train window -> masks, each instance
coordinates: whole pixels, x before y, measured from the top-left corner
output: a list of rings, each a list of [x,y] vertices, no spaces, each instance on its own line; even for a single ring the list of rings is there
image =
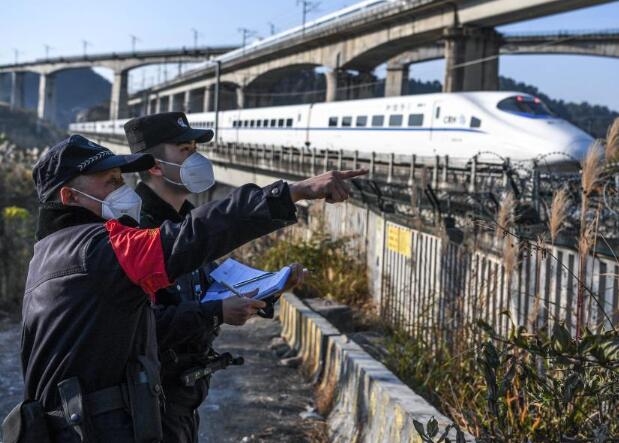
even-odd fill
[[[403,115],[401,114],[394,114],[389,116],[389,126],[393,127],[397,127],[402,126],[403,119]]]
[[[359,127],[365,127],[367,124],[367,116],[357,116],[356,119],[356,126]]]
[[[264,119],[263,122],[263,127],[268,127],[269,120],[268,119]]]
[[[283,127],[284,125],[284,119],[278,119],[278,127]]]
[[[338,125],[338,117],[330,117],[328,123],[329,127],[337,127]]]
[[[471,117],[470,123],[470,127],[473,128],[479,128],[481,125],[481,121],[480,119],[475,117]]]
[[[422,114],[409,114],[408,119],[408,126],[421,126],[423,125],[424,115]]]
[[[249,120],[245,120],[243,126],[245,127],[249,127]]]
[[[293,125],[293,120],[292,118],[288,118],[286,121],[286,127],[292,127]]]
[[[497,108],[504,111],[520,114],[540,116],[554,116],[551,110],[537,97],[523,96],[513,96],[515,97],[510,97],[503,100],[498,103]]]
[[[374,127],[382,127],[384,123],[384,116],[382,115],[373,115],[372,118],[371,125]]]
[[[255,120],[251,120],[250,123],[250,127],[255,127]]]
[[[235,119],[232,123],[232,127],[235,128],[237,127],[237,122]]]
[[[276,119],[271,119],[270,122],[270,127],[276,127]]]
[[[342,127],[350,127],[352,124],[352,117],[350,116],[346,116],[342,118]]]
[[[439,105],[436,109],[435,114],[435,118],[439,118],[440,117],[440,113],[441,109]]]
[[[262,121],[263,120],[256,120],[256,127],[261,127]]]

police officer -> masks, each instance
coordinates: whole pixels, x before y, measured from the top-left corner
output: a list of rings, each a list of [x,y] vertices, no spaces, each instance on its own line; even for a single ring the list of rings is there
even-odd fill
[[[181,223],[165,222],[158,228],[140,229],[135,227],[140,212],[141,198],[123,183],[121,173],[149,169],[155,164],[151,155],[119,156],[76,134],[49,149],[34,167],[33,176],[41,205],[34,254],[29,267],[22,313],[22,365],[25,382],[25,400],[9,414],[3,427],[5,441],[77,441],[128,442],[159,441],[162,437],[159,399],[161,394],[154,316],[148,300],[155,301],[157,291],[170,286],[179,277],[197,268],[206,260],[215,259],[250,240],[295,222],[295,202],[301,199],[326,198],[340,202],[348,196],[344,179],[364,171],[333,172],[288,185],[281,181],[263,188],[252,185],[241,186],[225,199],[197,207]],[[260,301],[250,308],[255,311],[263,306]]]
[[[242,325],[249,317],[250,312],[242,310],[243,306],[227,306],[240,304],[243,300],[235,297],[226,300],[200,303],[200,299],[210,282],[208,275],[215,265],[208,264],[178,278],[176,284],[157,293],[158,304],[156,310],[158,339],[162,366],[162,379],[166,402],[163,418],[164,442],[198,442],[199,418],[198,407],[207,396],[209,380],[206,376],[200,379],[192,386],[185,386],[181,379],[181,374],[203,368],[210,356],[215,355],[211,345],[218,332],[218,326],[222,321],[231,324]],[[133,153],[150,153],[157,159],[154,167],[140,173],[141,179],[135,190],[142,200],[141,227],[156,228],[166,221],[180,222],[195,208],[187,199],[191,194],[204,192],[215,184],[212,165],[208,159],[196,151],[196,143],[205,143],[211,140],[214,134],[212,130],[191,128],[184,113],[170,112],[136,118],[127,122],[124,127],[130,148]],[[290,285],[297,284],[302,276],[301,265],[295,265]]]

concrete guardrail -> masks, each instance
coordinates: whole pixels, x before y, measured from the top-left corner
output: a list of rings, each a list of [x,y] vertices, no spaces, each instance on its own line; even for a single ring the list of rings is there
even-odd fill
[[[424,399],[399,380],[391,371],[343,334],[338,329],[292,294],[287,294],[281,298],[279,315],[282,325],[282,335],[288,343],[302,358],[305,374],[312,378],[323,401],[328,401],[327,418],[329,435],[333,443],[364,442],[371,443],[422,442],[414,427],[413,419],[425,424],[433,417],[437,420],[441,431],[452,422]],[[475,441],[471,435],[466,434],[466,441]],[[449,437],[455,440],[455,431]]]

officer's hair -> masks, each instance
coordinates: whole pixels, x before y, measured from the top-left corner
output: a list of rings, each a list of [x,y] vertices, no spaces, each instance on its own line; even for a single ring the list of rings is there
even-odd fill
[[[158,145],[154,146],[141,151],[139,153],[145,153],[153,155],[157,159],[168,160],[165,152],[165,148],[163,144]],[[143,171],[139,171],[138,173],[140,177],[141,181],[146,182],[150,181],[151,177],[147,169]]]
[[[56,203],[60,203],[62,202],[60,192],[61,194],[61,189],[64,187],[79,187],[79,183],[83,177],[80,175],[77,176],[69,180],[63,184],[55,191],[53,195],[48,198],[47,202]]]

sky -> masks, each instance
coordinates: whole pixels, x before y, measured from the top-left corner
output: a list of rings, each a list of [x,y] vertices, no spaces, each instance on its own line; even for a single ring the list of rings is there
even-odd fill
[[[270,35],[272,25],[277,33],[301,23],[301,9],[296,0],[177,0],[173,2],[160,0],[109,0],[103,1],[81,0],[0,0],[0,64],[13,63],[17,48],[19,62],[45,57],[46,51],[44,45],[50,45],[50,56],[78,55],[83,53],[83,40],[88,42],[87,53],[119,52],[131,50],[131,34],[139,39],[136,43],[136,49],[161,49],[193,46],[193,28],[199,31],[198,45],[238,45],[241,41],[240,27],[250,29],[260,38]],[[500,74],[534,85],[550,96],[571,101],[586,101],[619,110],[619,59],[595,57],[550,55],[542,56],[501,56],[499,63]],[[569,30],[599,30],[619,28],[619,0],[606,4],[500,27],[497,31],[512,33]],[[410,76],[422,80],[443,80],[444,60],[413,65]],[[323,0],[309,15],[308,20],[356,3],[352,0]],[[132,72],[130,81],[132,89],[154,82],[161,73],[154,68]],[[110,73],[105,70],[97,70],[109,79]],[[178,71],[170,67],[169,77]]]

